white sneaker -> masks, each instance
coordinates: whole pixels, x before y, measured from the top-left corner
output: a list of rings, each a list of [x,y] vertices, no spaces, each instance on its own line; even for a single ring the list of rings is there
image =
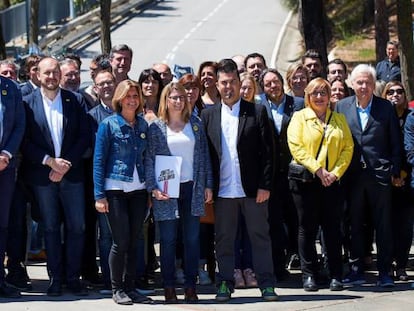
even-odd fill
[[[176,275],[176,283],[181,285],[185,283],[185,278],[184,274],[183,269],[179,268],[177,268],[175,273]]]
[[[209,285],[213,283],[209,277],[208,272],[201,268],[198,271],[198,280],[199,285]]]

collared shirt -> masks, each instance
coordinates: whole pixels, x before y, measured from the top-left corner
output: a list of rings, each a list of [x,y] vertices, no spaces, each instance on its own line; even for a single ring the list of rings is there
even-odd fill
[[[362,131],[363,130],[364,130],[367,124],[369,117],[372,104],[372,96],[366,108],[362,108],[359,104],[357,100],[357,103],[356,103],[358,115]]]
[[[221,140],[222,154],[220,166],[220,180],[218,196],[222,198],[240,198],[246,196],[242,185],[240,167],[237,149],[237,142],[240,108],[240,100],[231,107],[231,108],[222,102],[221,115]]]
[[[283,98],[280,104],[278,105],[269,100],[268,101],[268,102],[270,106],[272,115],[275,125],[276,129],[279,134],[281,130],[283,117],[285,104],[286,100],[286,95],[283,95]]]
[[[53,100],[48,99],[41,91],[43,101],[43,105],[47,121],[54,147],[55,152],[54,157],[61,157],[61,149],[63,134],[63,111],[61,94],[60,89],[56,96]]]

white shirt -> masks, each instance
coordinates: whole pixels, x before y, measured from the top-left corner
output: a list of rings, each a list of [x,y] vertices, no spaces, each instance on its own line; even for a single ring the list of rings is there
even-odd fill
[[[185,126],[182,131],[178,132],[173,132],[167,125],[167,139],[168,147],[170,151],[172,156],[178,156],[182,157],[182,162],[180,176],[180,182],[182,183],[194,180],[193,179],[193,163],[194,155],[195,139],[194,134],[191,127],[191,123],[188,122]]]
[[[222,154],[220,166],[220,178],[218,196],[222,198],[240,198],[246,196],[241,181],[240,165],[237,150],[237,142],[240,107],[240,100],[231,108],[222,102],[221,115],[221,140]]]
[[[105,190],[120,190],[126,193],[131,192],[137,190],[142,190],[146,188],[145,183],[141,183],[139,177],[136,167],[134,167],[133,176],[133,180],[132,182],[128,182],[107,178],[105,180]]]
[[[44,95],[42,91],[41,92],[43,103],[44,110],[54,147],[54,153],[55,151],[54,157],[57,158],[61,156],[61,149],[63,134],[63,113],[61,93],[60,88],[56,96],[52,101]]]

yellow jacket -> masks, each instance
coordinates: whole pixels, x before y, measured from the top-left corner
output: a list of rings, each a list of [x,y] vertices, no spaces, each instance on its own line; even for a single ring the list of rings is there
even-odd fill
[[[294,160],[307,168],[313,175],[321,167],[325,167],[326,163],[326,158],[328,155],[328,166],[327,170],[335,175],[338,179],[342,177],[351,162],[354,144],[350,129],[343,114],[333,112],[328,108],[326,116],[327,121],[330,115],[333,114],[327,127],[318,158],[315,159],[322,137],[324,130],[315,113],[311,108],[305,108],[294,113],[288,127],[287,132],[288,145]]]

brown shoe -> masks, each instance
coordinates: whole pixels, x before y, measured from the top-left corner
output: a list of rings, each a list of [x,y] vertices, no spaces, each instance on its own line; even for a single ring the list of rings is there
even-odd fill
[[[171,287],[166,287],[168,288],[164,288],[165,303],[168,304],[174,304],[178,303],[178,300],[176,294],[175,288]]]
[[[195,288],[186,288],[185,291],[184,298],[187,303],[197,303],[198,301],[198,297],[196,293]]]

